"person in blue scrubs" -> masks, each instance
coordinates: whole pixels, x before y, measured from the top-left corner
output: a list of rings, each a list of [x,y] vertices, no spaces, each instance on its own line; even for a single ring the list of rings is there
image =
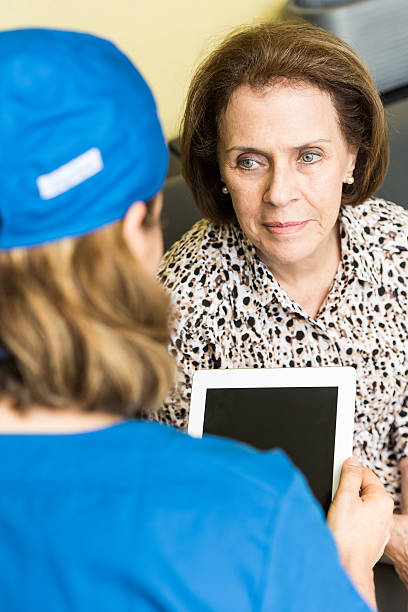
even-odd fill
[[[15,611],[241,611],[260,610],[363,611],[376,607],[372,568],[382,554],[392,525],[392,502],[376,477],[352,458],[344,464],[340,487],[327,517],[332,535],[302,476],[281,451],[259,452],[234,442],[211,437],[196,441],[183,433],[148,420],[149,412],[160,404],[172,380],[173,364],[167,350],[168,299],[153,277],[163,249],[160,224],[161,192],[167,169],[167,151],[152,94],[137,69],[111,42],[83,33],[31,29],[0,33],[0,346],[0,598],[2,610]]]

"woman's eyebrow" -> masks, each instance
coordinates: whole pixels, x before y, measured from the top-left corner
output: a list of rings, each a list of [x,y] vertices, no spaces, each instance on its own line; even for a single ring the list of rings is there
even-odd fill
[[[320,144],[327,143],[331,143],[331,140],[322,138],[320,139],[313,140],[311,141],[303,144],[295,145],[290,149],[302,149],[311,147],[316,146]]]
[[[234,151],[238,151],[252,153],[258,153],[267,156],[267,153],[259,149],[253,147],[239,146],[234,146],[226,150],[226,154]]]

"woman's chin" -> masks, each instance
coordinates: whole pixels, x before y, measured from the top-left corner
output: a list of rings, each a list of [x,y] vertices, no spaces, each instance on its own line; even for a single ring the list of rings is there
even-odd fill
[[[261,260],[272,271],[280,266],[285,267],[296,266],[310,259],[313,255],[313,250],[309,241],[307,245],[303,241],[291,239],[275,241],[273,245],[263,242],[256,246],[257,255]]]

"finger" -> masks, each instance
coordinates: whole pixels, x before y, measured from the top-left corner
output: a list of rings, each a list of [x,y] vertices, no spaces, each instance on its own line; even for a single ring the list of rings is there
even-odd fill
[[[362,470],[361,495],[363,496],[369,492],[372,493],[384,493],[385,490],[383,485],[379,479],[372,471],[367,468],[363,467]]]
[[[350,457],[343,464],[339,485],[337,492],[339,494],[349,493],[353,495],[359,495],[362,484],[362,479],[363,469],[360,463],[354,457]]]

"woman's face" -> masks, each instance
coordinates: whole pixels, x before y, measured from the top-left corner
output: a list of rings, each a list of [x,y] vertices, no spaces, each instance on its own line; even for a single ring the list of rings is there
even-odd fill
[[[356,154],[346,143],[341,132],[336,111],[329,95],[310,85],[277,84],[256,92],[246,85],[241,86],[232,95],[221,122],[218,150],[220,173],[229,190],[236,215],[242,229],[256,248],[259,256],[272,270],[309,261],[318,261],[329,245],[337,242],[337,220],[341,199],[343,182],[353,174]]]

